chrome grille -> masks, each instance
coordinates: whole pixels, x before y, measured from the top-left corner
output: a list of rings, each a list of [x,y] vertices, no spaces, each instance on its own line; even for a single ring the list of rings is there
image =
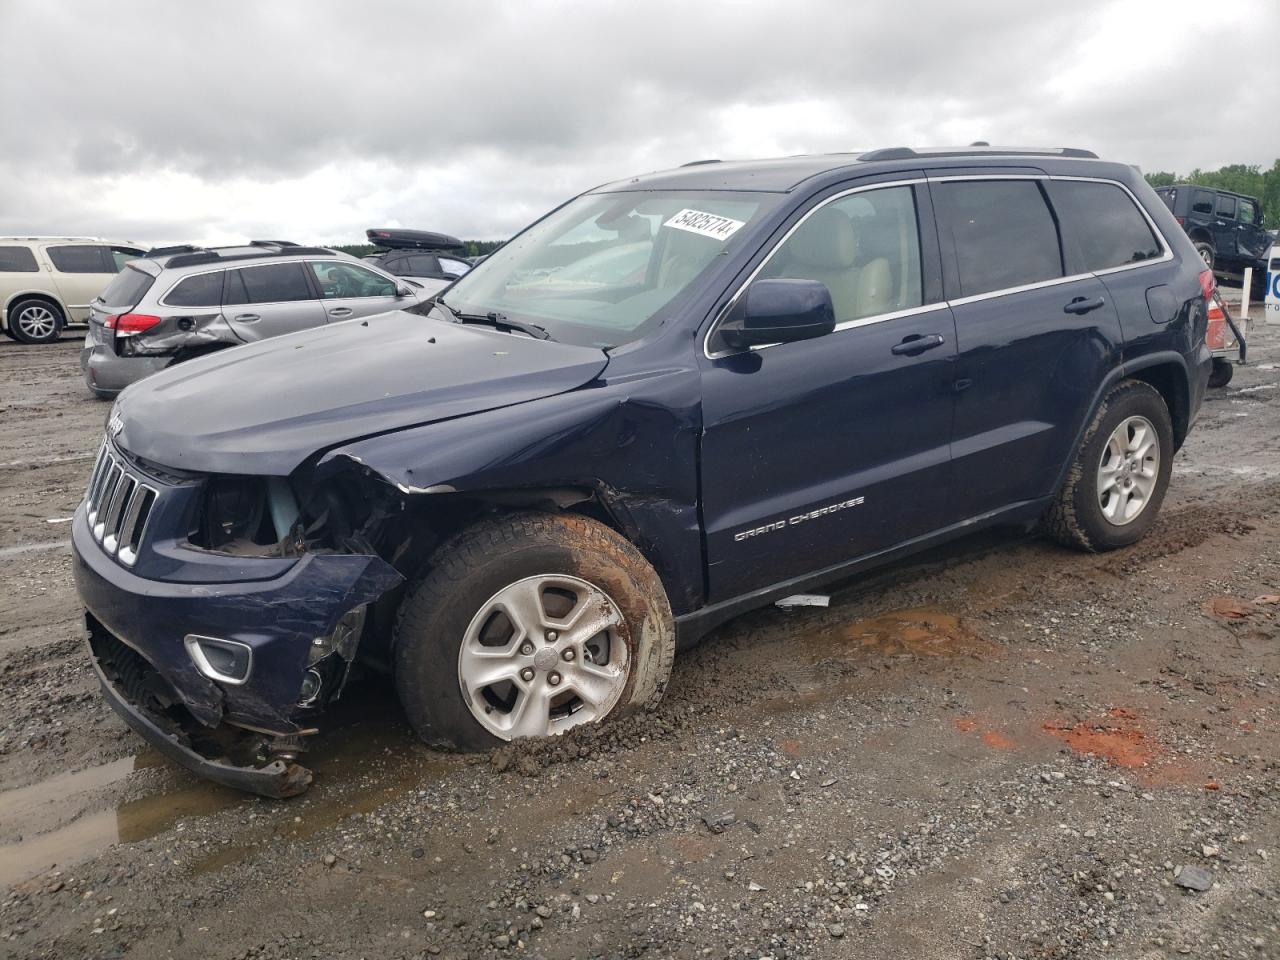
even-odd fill
[[[87,521],[92,534],[106,552],[127,566],[134,563],[152,509],[158,494],[156,489],[148,485],[130,471],[121,457],[104,441],[93,470],[86,494]]]

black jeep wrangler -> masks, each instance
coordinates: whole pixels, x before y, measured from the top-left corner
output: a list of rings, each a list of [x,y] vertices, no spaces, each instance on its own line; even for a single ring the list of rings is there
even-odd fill
[[[1245,267],[1254,267],[1252,284],[1255,297],[1261,297],[1265,285],[1266,257],[1271,245],[1271,237],[1263,227],[1263,209],[1257,198],[1204,186],[1183,183],[1156,188],[1156,192],[1183,227],[1207,265],[1219,277],[1240,281]]]

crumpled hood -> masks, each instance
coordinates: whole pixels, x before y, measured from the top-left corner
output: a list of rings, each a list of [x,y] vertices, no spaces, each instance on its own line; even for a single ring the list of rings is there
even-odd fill
[[[348,321],[234,348],[172,367],[129,387],[118,399],[111,418],[120,446],[147,461],[179,470],[285,476],[311,454],[344,441],[542,398],[577,388],[599,376],[609,361],[601,349],[540,340],[398,311],[362,320]]]

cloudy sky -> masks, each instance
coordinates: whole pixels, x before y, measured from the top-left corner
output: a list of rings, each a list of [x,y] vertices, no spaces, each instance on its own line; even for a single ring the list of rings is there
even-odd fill
[[[228,242],[263,237],[313,242],[360,242],[366,227],[395,225],[445,231],[468,238],[502,238],[573,193],[602,182],[703,157],[738,158],[904,145],[991,143],[1075,145],[1152,170],[1186,170],[1238,162],[1270,165],[1280,152],[1274,102],[1280,75],[1280,2],[1268,0],[1206,4],[1181,0],[1084,0],[1052,5],[1016,0],[684,2],[413,2],[409,0],[297,0],[104,4],[95,0],[0,0],[0,131],[0,234],[90,234],[148,242]]]

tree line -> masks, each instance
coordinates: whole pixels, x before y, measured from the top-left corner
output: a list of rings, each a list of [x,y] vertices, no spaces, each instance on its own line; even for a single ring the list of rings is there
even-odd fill
[[[1196,169],[1185,175],[1162,171],[1144,174],[1146,179],[1153,187],[1170,185],[1176,183],[1190,183],[1225,190],[1258,198],[1264,212],[1264,226],[1269,229],[1280,227],[1280,159],[1276,159],[1269,170],[1263,170],[1260,165],[1235,164],[1208,171]]]

